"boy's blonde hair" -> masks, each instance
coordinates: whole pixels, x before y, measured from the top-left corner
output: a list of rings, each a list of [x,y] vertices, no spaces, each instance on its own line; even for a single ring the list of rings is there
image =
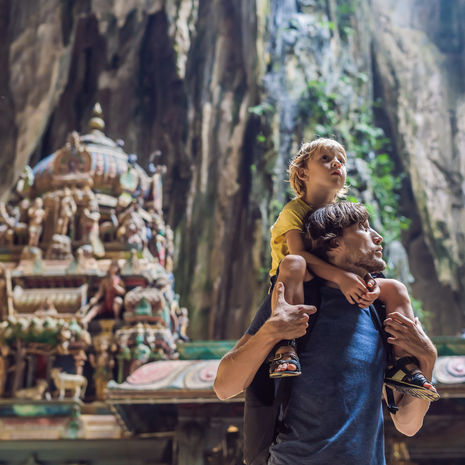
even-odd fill
[[[305,184],[303,180],[298,177],[298,170],[305,167],[308,160],[319,154],[323,150],[337,151],[342,154],[345,160],[347,160],[347,156],[344,147],[338,142],[332,139],[322,138],[318,138],[318,139],[302,144],[297,154],[290,162],[288,171],[290,184],[297,197],[302,197],[305,193]],[[348,191],[346,184],[336,195],[336,198],[343,197]]]

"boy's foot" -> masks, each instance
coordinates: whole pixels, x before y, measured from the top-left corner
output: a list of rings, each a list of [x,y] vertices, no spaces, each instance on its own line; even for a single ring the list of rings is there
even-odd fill
[[[301,368],[299,358],[292,346],[280,346],[276,352],[268,361],[270,362],[269,373],[270,378],[278,378],[294,376],[299,376],[301,373]]]
[[[384,380],[385,384],[394,390],[419,398],[425,399],[431,401],[436,401],[441,397],[435,388],[426,378],[418,367],[419,363],[415,357],[403,357],[395,361],[394,366],[386,371]]]

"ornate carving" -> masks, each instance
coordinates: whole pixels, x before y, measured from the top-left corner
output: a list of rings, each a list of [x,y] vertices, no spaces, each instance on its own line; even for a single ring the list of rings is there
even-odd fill
[[[173,290],[173,233],[163,218],[163,176],[167,167],[151,163],[148,173],[138,164],[136,155],[123,152],[123,143],[112,141],[103,132],[105,125],[100,107],[95,107],[90,124],[91,132],[85,136],[72,131],[63,147],[31,169],[27,167],[21,176],[9,203],[0,203],[0,246],[7,261],[0,269],[0,396],[42,401],[52,377],[61,400],[68,394],[76,399],[84,396],[87,382],[84,364],[88,359],[92,380],[88,396],[104,401],[107,383],[115,377],[115,358],[118,362],[118,377],[120,381],[146,362],[157,360],[172,360],[178,357],[176,342],[187,340],[187,310],[180,308]]]

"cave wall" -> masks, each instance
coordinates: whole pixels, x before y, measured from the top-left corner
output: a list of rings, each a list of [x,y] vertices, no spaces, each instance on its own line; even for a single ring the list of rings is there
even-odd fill
[[[444,333],[453,334],[464,325],[465,293],[465,160],[464,132],[465,126],[465,85],[461,78],[464,68],[464,33],[465,3],[461,1],[418,1],[410,0],[402,2],[373,0],[373,53],[379,78],[381,96],[389,119],[397,155],[408,178],[411,195],[407,192],[403,197],[403,210],[413,221],[410,229],[405,236],[405,242],[409,255],[411,270],[416,279],[412,286],[413,291],[424,303],[426,309],[431,313],[432,327]]]
[[[382,120],[393,141],[392,157],[407,176],[402,197],[402,213],[413,220],[404,237],[414,281],[411,289],[431,315],[433,332],[451,334],[464,324],[464,227],[465,113],[463,85],[458,76],[463,68],[463,35],[464,1],[304,0],[146,0],[39,0],[35,2],[0,0],[0,84],[1,192],[4,197],[27,162],[33,164],[63,144],[67,133],[75,128],[84,132],[94,101],[102,102],[109,137],[124,139],[126,152],[138,154],[140,164],[147,164],[159,149],[167,169],[164,205],[168,221],[175,230],[176,256],[176,289],[189,311],[192,338],[239,338],[266,291],[269,225],[288,194],[284,176],[286,164],[301,142],[316,135],[303,99],[310,81],[324,82],[325,91],[337,95],[341,118],[354,119],[360,107],[382,97]],[[349,4],[350,15],[340,15]]]

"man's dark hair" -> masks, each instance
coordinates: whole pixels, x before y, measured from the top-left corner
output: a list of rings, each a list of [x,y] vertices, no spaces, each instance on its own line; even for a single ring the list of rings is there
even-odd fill
[[[304,230],[307,236],[311,236],[312,242],[311,253],[325,260],[328,258],[328,251],[336,246],[334,239],[342,237],[344,229],[353,225],[364,223],[369,217],[366,207],[359,203],[343,202],[329,204],[310,213],[304,218]]]

